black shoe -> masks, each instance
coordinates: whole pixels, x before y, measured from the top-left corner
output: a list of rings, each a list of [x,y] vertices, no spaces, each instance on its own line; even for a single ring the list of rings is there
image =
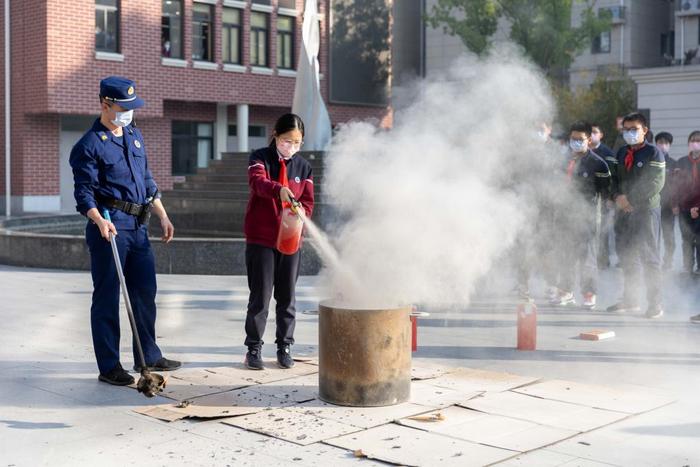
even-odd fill
[[[648,308],[646,312],[645,316],[650,319],[655,319],[659,318],[663,316],[664,312],[661,306],[662,305],[656,305]]]
[[[126,371],[122,367],[119,363],[111,370],[105,374],[101,373],[98,377],[99,381],[118,386],[127,386],[135,382],[134,378]]]
[[[261,354],[261,349],[252,347],[248,351],[245,357],[244,363],[246,367],[252,370],[264,370],[264,365]]]
[[[279,367],[284,369],[288,369],[294,366],[294,361],[291,355],[290,348],[290,344],[284,344],[286,345],[279,346],[277,352],[277,362]]]
[[[617,303],[607,308],[606,311],[611,312],[617,313],[638,312],[642,309],[637,305],[630,305],[623,303]]]
[[[172,371],[177,369],[181,367],[181,362],[167,359],[162,357],[154,363],[146,365],[149,371]],[[140,373],[141,371],[141,367],[134,364],[134,371]]]

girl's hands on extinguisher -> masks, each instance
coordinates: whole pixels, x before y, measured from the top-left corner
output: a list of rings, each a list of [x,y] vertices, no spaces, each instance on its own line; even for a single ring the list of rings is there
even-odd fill
[[[292,199],[294,198],[294,194],[293,193],[290,189],[286,187],[282,187],[279,194],[280,198],[280,200],[284,203],[292,203]]]

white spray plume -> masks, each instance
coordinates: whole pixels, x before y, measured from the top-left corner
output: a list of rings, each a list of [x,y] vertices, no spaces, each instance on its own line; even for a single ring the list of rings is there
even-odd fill
[[[411,96],[412,101],[396,114],[394,127],[386,132],[367,122],[355,122],[345,125],[338,133],[326,159],[324,195],[343,221],[330,228],[342,267],[326,267],[322,274],[325,293],[355,307],[384,306],[413,303],[468,303],[477,280],[490,270],[495,260],[507,250],[534,215],[534,204],[527,193],[512,189],[514,168],[529,165],[536,167],[545,145],[536,138],[542,122],[551,122],[552,102],[545,81],[539,73],[509,48],[503,47],[487,59],[464,57],[439,79],[421,82],[402,94]]]

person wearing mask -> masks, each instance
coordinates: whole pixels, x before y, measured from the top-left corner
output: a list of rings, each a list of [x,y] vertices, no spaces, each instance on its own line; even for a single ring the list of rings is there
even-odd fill
[[[272,139],[268,147],[254,151],[249,158],[248,176],[250,189],[250,195],[244,221],[244,230],[246,241],[246,263],[248,282],[250,292],[245,327],[247,352],[244,363],[249,369],[261,370],[265,367],[261,354],[270,300],[273,293],[276,301],[276,327],[277,365],[282,368],[291,368],[294,364],[290,348],[294,341],[295,317],[295,289],[300,267],[300,250],[293,254],[284,254],[276,249],[283,207],[297,200],[306,217],[311,218],[314,204],[314,189],[311,165],[297,153],[303,143],[304,125],[299,116],[289,113],[281,116],[276,122]]]
[[[622,300],[606,309],[612,312],[639,311],[639,297],[641,268],[644,268],[648,307],[646,311],[646,318],[658,318],[663,316],[661,289],[660,230],[660,194],[665,182],[665,162],[663,154],[656,146],[647,144],[645,137],[648,131],[646,118],[640,113],[636,112],[627,115],[622,119],[623,135],[626,145],[620,149],[617,155],[617,163],[613,171],[612,196],[617,206],[616,235],[616,247],[621,260],[624,282]]]
[[[596,304],[597,272],[597,249],[601,203],[609,197],[611,175],[607,163],[590,149],[592,130],[592,126],[584,122],[577,122],[570,127],[569,136],[570,151],[564,167],[568,192],[565,196],[569,209],[562,210],[560,219],[562,231],[563,249],[559,256],[568,260],[562,266],[562,275],[559,287],[559,306],[575,305],[573,285],[578,270],[580,274],[581,291],[583,296],[583,308],[593,309]]]
[[[610,245],[614,240],[613,230],[614,210],[614,203],[607,198],[602,201],[601,215],[600,236],[598,247],[598,269],[605,269],[610,267]],[[606,161],[606,164],[612,164],[616,162],[615,153],[603,142],[604,134],[599,124],[595,123],[591,123],[592,130],[591,137],[591,150]]]
[[[674,206],[675,202],[674,190],[676,175],[676,161],[670,157],[669,153],[673,140],[673,136],[667,132],[659,132],[655,137],[655,143],[657,148],[663,153],[666,164],[666,174],[665,183],[661,193],[661,227],[664,247],[663,262],[663,270],[669,270],[672,268],[675,249],[675,221],[678,214],[678,207]]]
[[[700,232],[700,222],[699,218],[700,200],[700,131],[693,131],[688,138],[688,155],[678,160],[677,165],[677,187],[674,205],[679,213],[679,219],[682,241],[683,263],[684,271],[690,275],[695,271],[696,264],[700,258],[699,248]]]
[[[134,378],[121,366],[119,352],[120,331],[119,318],[120,284],[109,239],[112,234],[115,238],[146,363],[149,370],[168,371],[180,368],[180,362],[164,358],[156,342],[156,279],[154,255],[148,237],[148,214],[151,210],[159,218],[164,242],[170,242],[174,234],[174,228],[159,197],[157,187],[148,165],[143,135],[132,123],[134,110],[144,106],[143,100],[137,96],[134,82],[123,77],[111,76],[100,81],[99,99],[101,107],[101,115],[72,149],[69,160],[74,176],[77,210],[89,219],[86,229],[86,242],[90,253],[93,287],[91,317],[93,345],[96,356],[100,381],[114,385],[128,385],[134,383]],[[109,211],[111,222],[102,216],[105,210]],[[134,360],[138,363],[137,352],[134,348]],[[135,364],[134,370],[140,372],[141,368]]]

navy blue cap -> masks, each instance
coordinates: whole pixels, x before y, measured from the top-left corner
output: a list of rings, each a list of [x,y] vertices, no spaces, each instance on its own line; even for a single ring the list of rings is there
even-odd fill
[[[142,107],[144,105],[144,101],[136,95],[135,88],[135,83],[127,78],[115,76],[110,76],[100,81],[100,96],[109,102],[117,104],[126,110],[130,110]]]

